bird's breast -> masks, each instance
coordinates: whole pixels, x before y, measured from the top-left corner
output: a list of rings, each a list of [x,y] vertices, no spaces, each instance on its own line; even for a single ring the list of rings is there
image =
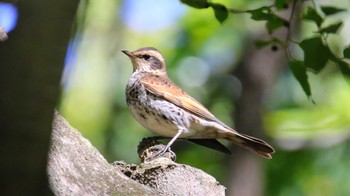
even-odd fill
[[[142,125],[149,130],[159,135],[170,137],[174,136],[180,128],[186,128],[190,126],[191,122],[191,115],[187,112],[175,105],[161,98],[154,95],[145,89],[145,88],[138,80],[130,79],[126,89],[126,100],[129,107],[134,118]]]
[[[126,100],[129,107],[134,118],[143,126],[156,134],[163,136],[171,137],[175,135],[179,129],[183,129],[186,131],[179,137],[192,138],[215,138],[217,131],[217,127],[214,126],[218,123],[211,122],[196,116],[161,97],[158,97],[147,90],[142,84],[139,79],[141,77],[131,77],[129,80],[126,90]]]

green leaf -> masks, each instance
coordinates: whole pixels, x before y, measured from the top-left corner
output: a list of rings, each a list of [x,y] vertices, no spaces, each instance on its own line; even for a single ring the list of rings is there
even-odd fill
[[[266,6],[264,6],[254,10],[250,10],[249,13],[251,14],[251,18],[254,20],[258,21],[269,20],[270,16],[271,18],[271,12],[272,14],[271,8]]]
[[[273,37],[272,39],[268,40],[257,40],[255,43],[255,44],[257,48],[262,48],[267,46],[273,44],[277,47],[276,45],[282,45],[282,46],[284,45],[283,41],[280,40],[280,39]]]
[[[310,98],[311,96],[311,92],[310,85],[308,81],[308,77],[306,72],[306,68],[303,61],[294,60],[290,60],[288,64],[294,76],[300,84],[306,95]]]
[[[348,46],[344,49],[343,54],[344,58],[346,58],[350,59],[350,45]]]
[[[324,19],[320,16],[314,8],[310,7],[308,7],[306,14],[304,14],[303,18],[306,20],[310,20],[316,23],[318,27],[319,26],[320,27]]]
[[[277,29],[281,27],[286,26],[287,23],[288,25],[288,22],[281,18],[276,15],[273,14],[267,21],[266,23],[266,27],[268,31],[270,34]]]
[[[346,9],[339,8],[331,6],[321,6],[321,9],[323,13],[327,16],[339,13],[340,12],[346,11]]]
[[[289,4],[291,0],[275,0],[275,6],[277,9],[278,10],[283,10],[288,9],[288,4]]]
[[[210,3],[210,5],[213,9],[215,14],[216,19],[221,23],[223,23],[228,17],[228,12],[227,8],[223,5],[219,4]]]
[[[267,7],[266,6],[253,10],[249,11],[250,14],[252,19],[258,21],[267,21],[266,23],[266,27],[268,31],[270,34],[275,30],[281,27],[289,25],[288,24],[288,22],[282,18],[273,13],[270,7]]]
[[[208,0],[181,0],[181,2],[195,8],[201,9],[203,8],[207,8],[211,5],[208,2]]]
[[[349,77],[350,75],[350,66],[347,62],[343,61],[338,61],[337,63],[343,75],[344,76],[345,76]]]
[[[340,22],[333,24],[326,27],[320,29],[319,32],[319,33],[323,34],[324,33],[337,33],[341,26],[342,26],[343,22]]]
[[[303,40],[299,45],[302,49],[304,52],[304,63],[306,67],[317,73],[322,70],[325,66],[329,59],[333,58],[333,54],[330,52],[329,48],[324,45],[322,41],[321,37],[317,36],[318,37],[314,37],[307,39]]]

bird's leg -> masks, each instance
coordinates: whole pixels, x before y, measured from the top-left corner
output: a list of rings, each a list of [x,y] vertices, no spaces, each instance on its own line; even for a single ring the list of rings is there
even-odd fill
[[[170,137],[160,136],[151,136],[153,137],[148,137],[155,140],[156,140],[156,141],[164,139],[170,139]]]
[[[181,128],[182,129],[179,129],[175,136],[172,138],[164,148],[160,150],[147,160],[149,161],[165,153],[175,141],[183,132],[185,130]]]

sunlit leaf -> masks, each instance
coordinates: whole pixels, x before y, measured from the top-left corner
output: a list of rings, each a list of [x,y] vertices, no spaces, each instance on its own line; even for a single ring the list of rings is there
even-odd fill
[[[256,47],[258,48],[262,48],[267,46],[273,43],[273,41],[271,40],[259,40],[255,42]]]
[[[318,72],[322,70],[328,61],[328,60],[332,58],[333,56],[328,47],[325,46],[322,41],[321,37],[317,36],[318,37],[314,37],[307,39],[303,40],[299,45],[302,49],[304,52],[304,63],[306,67],[317,73]]]
[[[344,49],[343,54],[344,58],[346,58],[350,59],[350,45],[348,46]]]
[[[333,24],[326,27],[320,29],[319,32],[320,33],[337,33],[341,26],[342,26],[343,22],[340,22]]]
[[[258,48],[262,48],[273,44],[274,46],[271,47],[276,48],[278,47],[276,45],[284,45],[283,41],[279,40],[281,39],[275,38],[273,38],[269,40],[257,40],[255,43],[256,47]]]
[[[346,11],[346,9],[339,8],[331,6],[321,6],[321,9],[323,13],[327,16],[339,13],[340,12]]]
[[[216,19],[221,23],[223,23],[228,17],[228,11],[226,7],[220,4],[216,4],[212,3],[209,5],[213,8],[215,15]]]
[[[316,26],[321,26],[322,22],[323,22],[323,18],[319,15],[315,9],[311,7],[308,7],[307,11],[304,15],[303,18],[306,20],[310,20],[316,23],[318,25]]]
[[[311,97],[311,92],[310,85],[308,81],[308,77],[306,71],[307,71],[303,61],[296,60],[293,60],[289,61],[289,66],[295,78],[297,79],[305,93],[308,97]]]
[[[181,2],[195,8],[200,8],[198,9],[204,8],[208,8],[210,5],[207,0],[181,0]]]

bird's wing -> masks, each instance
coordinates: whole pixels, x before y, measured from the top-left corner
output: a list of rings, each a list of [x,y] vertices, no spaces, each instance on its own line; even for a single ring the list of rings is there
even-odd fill
[[[208,120],[222,123],[203,106],[203,105],[187,94],[181,89],[178,87],[166,77],[148,75],[140,80],[141,82],[148,91],[155,95],[164,99],[193,114]]]
[[[189,141],[205,147],[215,150],[219,151],[225,154],[232,154],[230,150],[224,145],[217,140],[215,139],[186,139]]]

